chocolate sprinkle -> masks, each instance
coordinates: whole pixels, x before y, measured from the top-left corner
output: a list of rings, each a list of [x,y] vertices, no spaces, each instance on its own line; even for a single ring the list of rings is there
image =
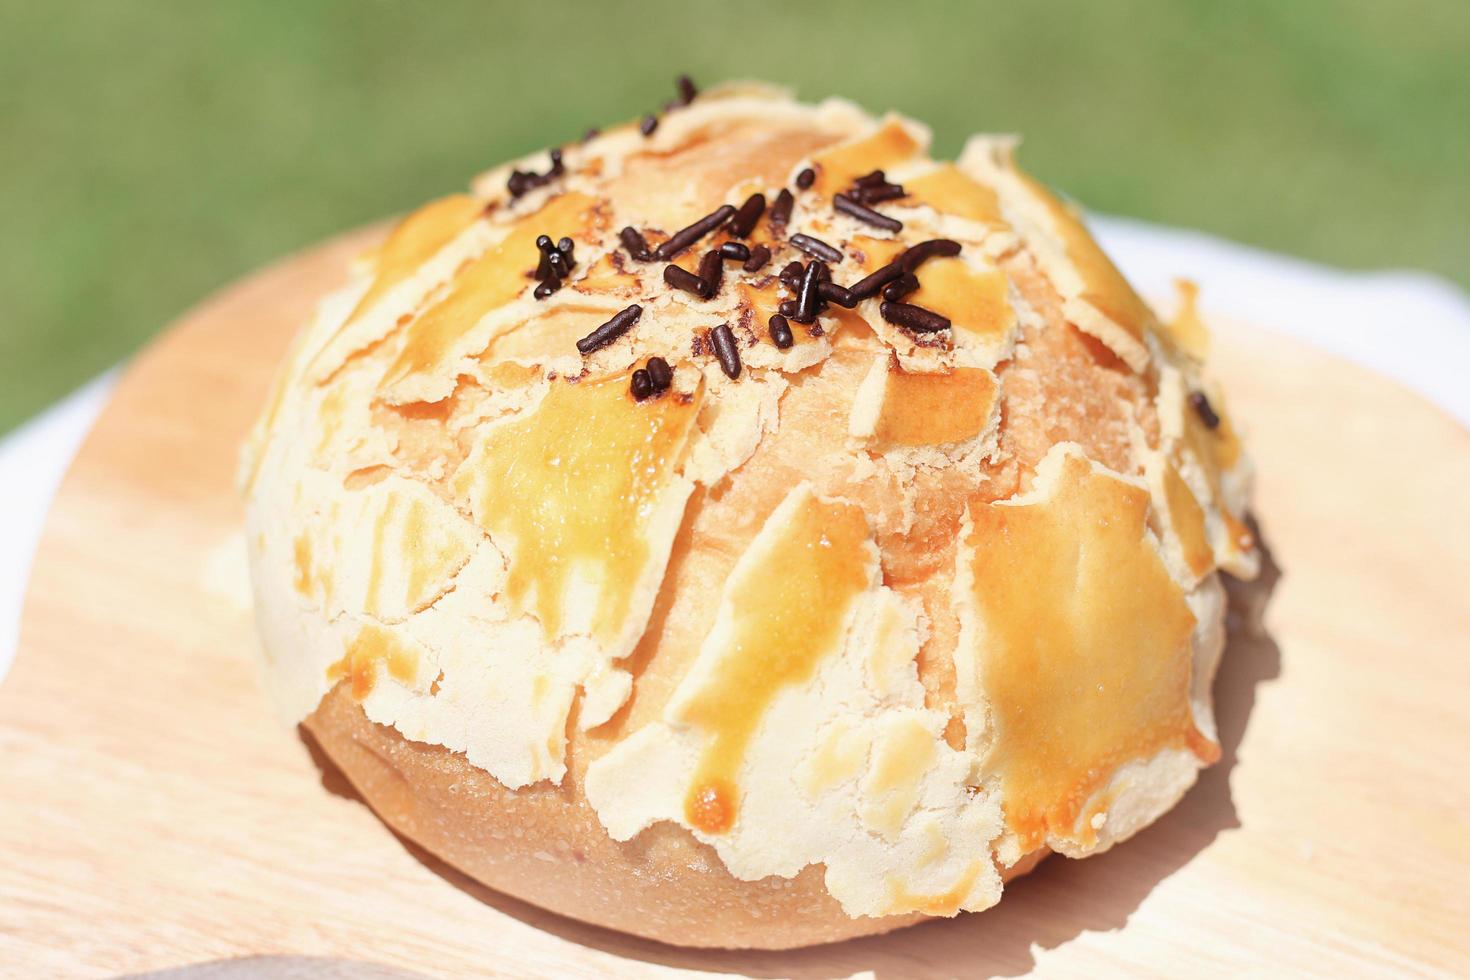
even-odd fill
[[[642,135],[646,137],[650,136],[657,128],[659,122],[658,117],[654,114],[647,114],[640,122],[639,129]]]
[[[708,284],[710,297],[717,294],[721,285],[723,269],[722,258],[718,250],[710,250],[703,255],[698,266],[697,274]]]
[[[856,306],[859,300],[849,289],[829,281],[822,281],[817,288],[820,298],[834,302],[845,308],[850,309]]]
[[[903,226],[899,220],[875,211],[845,194],[838,193],[834,198],[834,209],[872,226],[891,232],[899,232]]]
[[[815,179],[815,173],[813,169],[809,167],[802,170],[797,176],[795,182],[798,189],[805,190],[811,187]]]
[[[779,314],[773,314],[768,320],[768,331],[773,343],[781,350],[789,349],[793,344],[794,338],[786,318]]]
[[[905,271],[912,271],[929,258],[936,257],[951,257],[959,255],[962,247],[957,241],[946,239],[933,239],[916,244],[905,251],[897,260],[903,267]]]
[[[626,333],[638,320],[641,315],[641,307],[635,304],[627,307],[577,342],[576,346],[581,353],[585,355],[608,345]]]
[[[798,293],[796,314],[792,318],[801,323],[812,323],[820,309],[821,301],[819,289],[822,282],[825,266],[819,261],[808,262]]]
[[[765,208],[766,204],[764,194],[754,193],[745,200],[729,223],[727,230],[734,237],[747,237],[754,228]]]
[[[627,226],[618,234],[623,245],[633,259],[640,261],[651,261],[654,257],[644,236],[635,227]]]
[[[676,265],[670,264],[664,268],[663,279],[669,286],[686,291],[706,300],[713,296],[714,291],[709,282],[703,278]]]
[[[877,169],[855,179],[854,184],[855,187],[866,187],[880,185],[886,183],[886,174],[882,169]]]
[[[678,100],[675,105],[687,106],[697,97],[698,91],[691,79],[688,75],[680,75],[675,82],[678,93]]]
[[[855,298],[860,300],[876,295],[881,288],[904,275],[905,271],[900,262],[895,260],[873,272],[848,288],[850,292]]]
[[[903,327],[915,333],[936,333],[950,328],[951,320],[939,314],[910,304],[898,302],[883,302],[880,306],[880,312],[884,319],[898,326]]]
[[[710,331],[710,339],[717,358],[724,373],[731,379],[737,379],[741,372],[741,360],[734,336],[728,324],[721,324]]]
[[[795,291],[799,286],[804,269],[801,263],[793,260],[783,267],[778,277],[782,284]]]
[[[537,237],[536,245],[540,254],[540,260],[534,274],[540,282],[533,292],[533,296],[538,300],[547,298],[562,287],[562,279],[566,278],[575,264],[572,255],[574,244],[570,238],[564,237],[554,245],[550,236],[544,234]]]
[[[654,393],[655,389],[649,373],[646,369],[638,369],[633,372],[630,382],[630,390],[634,398],[641,402]]]
[[[742,267],[745,272],[755,272],[764,267],[769,261],[771,257],[770,249],[763,245],[759,245],[750,251],[750,256],[744,263]]]
[[[865,204],[873,204],[906,196],[906,191],[901,185],[891,184],[881,184],[868,187],[856,187],[847,193],[855,200]]]
[[[803,234],[797,234],[790,237],[790,243],[800,250],[827,262],[837,263],[842,261],[843,255],[839,250],[819,239]]]
[[[664,358],[656,356],[650,358],[646,365],[646,369],[655,391],[664,391],[671,385],[673,370]]]
[[[543,266],[538,268],[538,276],[543,277],[546,273],[541,272],[540,268],[545,268],[550,272],[557,271],[553,268],[548,268],[554,256],[559,254],[557,249],[549,235],[543,234],[538,236],[535,243],[543,261]]]
[[[1211,405],[1204,393],[1196,391],[1191,393],[1188,397],[1188,402],[1208,429],[1216,430],[1222,421]]]
[[[882,294],[884,299],[890,301],[897,301],[919,288],[919,280],[911,273],[906,273],[883,288]]]
[[[655,256],[661,259],[671,259],[705,236],[721,226],[735,214],[736,210],[732,205],[724,205],[688,226],[678,231],[665,242],[656,249]]]
[[[789,222],[794,204],[794,197],[788,189],[782,188],[771,208],[769,219],[773,225],[784,226]]]
[[[749,259],[751,254],[750,249],[745,244],[728,240],[719,246],[719,253],[722,258],[743,262]]]
[[[514,170],[507,181],[507,189],[512,198],[518,198],[531,190],[545,185],[564,173],[562,154],[561,149],[553,149],[549,152],[551,163],[550,169],[544,174]]]

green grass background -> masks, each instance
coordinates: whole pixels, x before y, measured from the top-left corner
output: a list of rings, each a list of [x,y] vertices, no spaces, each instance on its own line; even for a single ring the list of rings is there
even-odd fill
[[[138,347],[192,302],[252,268],[314,241],[460,186],[478,168],[652,108],[671,95],[673,75],[687,69],[701,82],[756,76],[792,85],[806,98],[842,93],[876,110],[899,109],[932,123],[939,153],[953,153],[972,130],[1023,131],[1033,171],[1097,209],[1190,227],[1352,268],[1418,267],[1470,284],[1470,9],[1467,0],[1313,0],[828,3],[699,2],[346,2],[266,0],[0,0],[0,430],[6,429]]]

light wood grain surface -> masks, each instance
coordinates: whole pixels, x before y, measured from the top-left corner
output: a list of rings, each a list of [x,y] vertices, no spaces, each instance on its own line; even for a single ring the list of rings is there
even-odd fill
[[[1114,852],[1082,863],[1056,859],[1009,887],[999,908],[875,938],[786,953],[687,952],[581,925],[487,891],[391,834],[268,708],[256,678],[249,618],[203,585],[203,569],[241,520],[232,482],[236,449],[295,324],[366,239],[360,234],[276,265],[200,307],[135,361],[64,483],[45,531],[27,601],[18,663],[0,689],[0,975],[87,976],[167,969],[240,957],[277,957],[208,966],[201,976],[322,975],[304,956],[341,960],[331,976],[487,973],[538,978],[699,975],[895,978],[1004,975],[1470,974],[1470,709],[1470,435],[1424,402],[1376,376],[1280,338],[1233,326],[1216,331],[1217,363],[1260,469],[1257,514],[1273,558],[1259,583],[1231,590],[1237,610],[1217,692],[1225,757],[1170,815]]]

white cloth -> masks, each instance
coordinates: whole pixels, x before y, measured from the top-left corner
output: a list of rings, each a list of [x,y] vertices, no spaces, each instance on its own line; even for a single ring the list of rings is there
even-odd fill
[[[1151,297],[1171,296],[1171,281],[1181,275],[1199,283],[1201,310],[1208,322],[1211,312],[1288,334],[1387,376],[1415,390],[1470,428],[1470,297],[1449,282],[1425,273],[1402,271],[1348,272],[1225,241],[1199,232],[1161,227],[1128,219],[1100,218],[1092,223],[1102,244],[1142,294]]]
[[[1203,314],[1232,317],[1286,333],[1384,374],[1423,394],[1465,425],[1470,424],[1470,297],[1449,283],[1427,274],[1408,272],[1351,273],[1225,241],[1199,232],[1161,227],[1127,219],[1099,217],[1092,223],[1103,245],[1145,296],[1172,296],[1172,280],[1183,275],[1200,283]],[[6,674],[14,654],[24,587],[49,503],[72,457],[109,396],[117,372],[114,368],[0,441],[0,679]]]
[[[22,601],[32,560],[52,498],[69,464],[101,410],[115,382],[118,368],[98,377],[0,440],[0,680],[7,674],[16,647]]]

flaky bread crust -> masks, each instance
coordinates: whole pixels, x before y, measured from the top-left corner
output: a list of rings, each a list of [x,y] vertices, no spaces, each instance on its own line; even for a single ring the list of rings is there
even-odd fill
[[[1203,365],[1208,339],[1189,302],[1161,323],[1094,244],[1076,213],[1014,166],[1009,139],[974,139],[955,165],[930,160],[923,126],[837,102],[807,107],[769,90],[736,86],[669,113],[650,138],[627,126],[565,151],[565,171],[514,200],[506,194],[509,165],[409,217],[305,328],[245,457],[248,534],[268,681],[290,722],[301,722],[389,825],[485,884],[565,915],[678,945],[782,948],[869,934],[995,904],[1004,882],[1052,851],[1082,858],[1123,840],[1167,811],[1217,753],[1208,688],[1223,644],[1224,603],[1216,569],[1249,574],[1255,555],[1241,524],[1250,470]],[[909,300],[953,319],[938,335],[903,329],[873,296],[849,308],[832,301],[784,347],[773,342],[766,320],[793,291],[776,274],[817,247],[836,248],[831,281],[850,286],[920,240],[950,240],[959,253],[924,260]],[[776,253],[758,270],[727,259],[720,288],[704,298],[666,283],[667,261],[638,256],[618,232],[634,224],[656,245],[702,214],[797,186],[791,218],[710,236],[673,260],[692,272],[704,250],[732,237]],[[878,204],[903,227],[886,231],[834,208],[835,196],[868,171],[883,168],[903,192]],[[577,264],[557,290],[534,296],[538,234],[573,239]],[[632,303],[642,308],[636,326],[606,345],[582,352],[576,340]],[[656,356],[673,366],[672,388],[644,401],[632,397],[633,372]],[[713,340],[723,328],[741,358],[737,373]]]

